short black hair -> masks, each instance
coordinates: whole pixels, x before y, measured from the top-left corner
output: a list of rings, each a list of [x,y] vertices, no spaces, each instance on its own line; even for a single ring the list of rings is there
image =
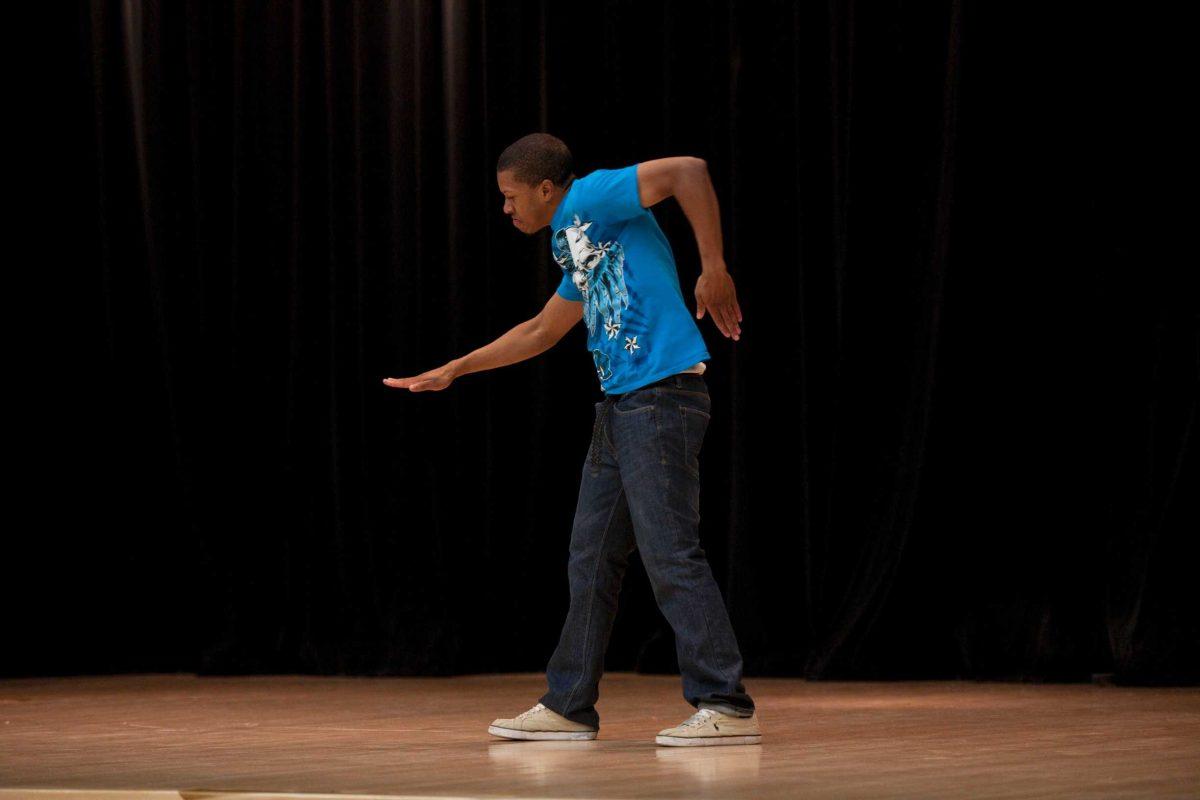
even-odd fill
[[[548,179],[561,188],[574,176],[572,155],[566,144],[560,139],[548,133],[531,133],[519,139],[507,147],[500,155],[496,169],[497,173],[508,170],[512,171],[515,179],[528,186],[540,184],[542,180]]]

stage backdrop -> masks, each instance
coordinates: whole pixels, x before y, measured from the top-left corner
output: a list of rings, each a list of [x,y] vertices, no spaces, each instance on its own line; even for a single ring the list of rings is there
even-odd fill
[[[47,428],[52,490],[9,547],[5,675],[164,671],[394,675],[543,670],[567,609],[567,541],[599,390],[581,325],[544,356],[418,394],[383,387],[382,377],[414,375],[485,344],[542,308],[560,279],[544,231],[528,238],[508,224],[493,169],[501,149],[527,132],[550,131],[572,147],[580,174],[666,156],[704,157],[719,196],[727,260],[745,317],[739,343],[702,320],[714,414],[702,455],[702,539],[732,616],[750,678],[778,674],[816,679],[975,678],[1195,682],[1200,631],[1190,586],[1195,565],[1197,361],[1196,300],[1144,246],[1154,235],[1138,180],[1156,139],[1129,22],[1094,13],[1072,20],[951,0],[935,3],[122,2],[79,3],[70,82],[54,101],[71,118],[53,162],[67,165],[54,252],[81,265],[77,308],[45,326],[64,338],[62,408]],[[636,558],[628,574],[607,664],[610,670],[675,671],[674,641]],[[699,256],[686,217],[672,199],[653,208],[675,251],[686,302],[693,308]]]

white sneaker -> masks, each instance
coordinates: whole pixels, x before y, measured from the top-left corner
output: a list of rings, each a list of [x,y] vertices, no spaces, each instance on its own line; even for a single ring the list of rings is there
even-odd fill
[[[761,744],[761,735],[756,712],[747,717],[728,715],[711,708],[701,708],[682,723],[672,728],[663,729],[656,737],[656,744],[679,746],[754,744]]]
[[[551,710],[539,702],[531,708],[513,718],[496,718],[489,727],[488,732],[494,735],[512,739],[543,740],[588,740],[597,738],[597,729],[572,721]]]

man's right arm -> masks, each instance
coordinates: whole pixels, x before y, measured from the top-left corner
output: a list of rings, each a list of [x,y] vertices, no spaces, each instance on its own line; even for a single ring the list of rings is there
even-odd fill
[[[462,375],[496,368],[525,360],[540,354],[554,345],[577,323],[582,319],[582,302],[569,300],[555,292],[538,315],[517,325],[489,344],[448,363],[449,368],[455,378]]]

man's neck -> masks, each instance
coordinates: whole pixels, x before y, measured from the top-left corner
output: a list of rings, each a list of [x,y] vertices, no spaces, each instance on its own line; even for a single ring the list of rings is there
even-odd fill
[[[558,193],[553,205],[550,216],[551,220],[557,212],[557,209],[575,181],[575,177],[569,178],[567,183]]]

